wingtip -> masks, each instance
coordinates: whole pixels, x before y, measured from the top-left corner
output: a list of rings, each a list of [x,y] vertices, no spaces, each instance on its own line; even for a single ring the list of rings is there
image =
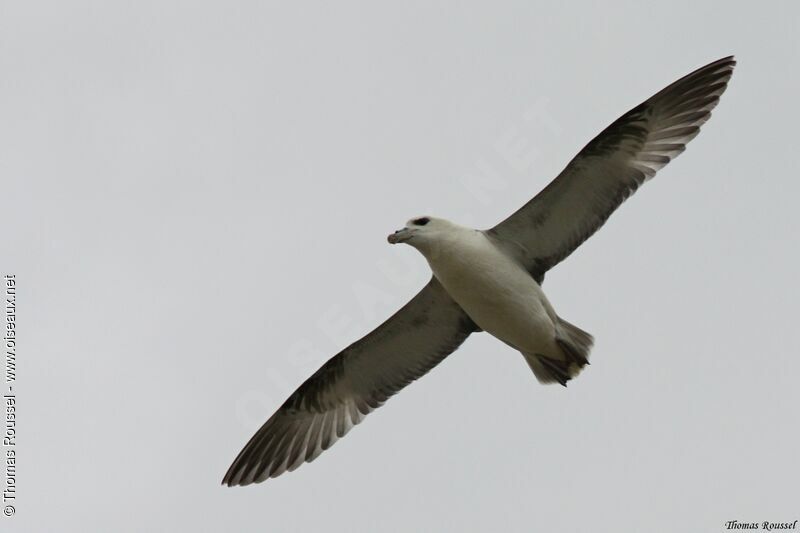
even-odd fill
[[[250,484],[246,478],[242,474],[239,468],[234,468],[237,464],[233,464],[223,478],[221,484],[228,487],[243,486]]]
[[[738,63],[736,59],[734,54],[721,58],[709,64],[710,65],[723,65],[733,67]]]
[[[233,487],[246,486],[252,483],[245,480],[239,480],[227,478],[222,480],[221,485],[227,487]]]

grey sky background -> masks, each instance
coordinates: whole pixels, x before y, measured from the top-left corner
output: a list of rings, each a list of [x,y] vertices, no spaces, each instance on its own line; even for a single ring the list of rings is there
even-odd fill
[[[800,517],[797,495],[800,355],[797,346],[797,215],[798,27],[800,8],[796,2],[565,3],[560,7],[521,3],[157,2],[43,2],[3,2],[0,11],[1,268],[18,279],[18,515],[0,519],[0,530],[14,532],[69,531],[723,531],[725,521],[792,521]],[[596,335],[591,367],[567,388],[539,385],[519,354],[484,333],[472,336],[453,356],[391,400],[311,465],[261,485],[230,489],[219,486],[225,470],[254,431],[316,367],[389,316],[430,277],[426,263],[411,247],[389,247],[384,237],[414,215],[433,214],[484,229],[495,224],[543,188],[584,144],[618,116],[695,67],[732,53],[740,63],[714,116],[683,154],[618,210],[603,229],[547,276],[544,288],[560,315]]]

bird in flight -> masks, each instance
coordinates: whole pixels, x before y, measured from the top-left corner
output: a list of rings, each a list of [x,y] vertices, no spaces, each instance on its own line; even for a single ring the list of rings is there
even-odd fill
[[[416,217],[388,237],[389,243],[405,243],[417,249],[428,262],[434,275],[423,289],[383,324],[330,359],[298,388],[250,439],[225,474],[222,483],[231,486],[262,482],[315,459],[394,394],[432,369],[474,332],[485,331],[521,353],[539,382],[565,385],[587,365],[593,336],[558,316],[541,287],[546,272],[561,261],[598,230],[615,209],[666,164],[683,151],[687,143],[696,136],[724,92],[736,63],[732,56],[711,63],[683,77],[621,116],[592,140],[572,159],[563,171],[533,199],[490,230],[475,230],[432,216]]]

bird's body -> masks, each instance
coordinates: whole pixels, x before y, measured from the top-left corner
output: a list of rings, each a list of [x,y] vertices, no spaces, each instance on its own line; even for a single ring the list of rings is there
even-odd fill
[[[277,476],[313,460],[399,390],[432,369],[475,331],[486,331],[521,353],[540,382],[565,384],[585,367],[594,340],[589,334],[559,317],[541,289],[545,273],[565,258],[596,231],[619,205],[682,151],[709,118],[733,72],[735,61],[730,56],[708,64],[675,82],[621,116],[586,145],[550,184],[512,215],[487,231],[473,230],[436,217],[422,217],[409,221],[405,227],[389,236],[389,243],[407,243],[423,253],[434,274],[430,282],[408,303],[369,334],[342,350],[306,380],[257,431],[234,461],[222,481],[226,485],[245,485]]]
[[[507,254],[485,232],[461,226],[446,220],[427,217],[430,221],[425,227],[433,236],[418,248],[428,262],[435,277],[453,299],[475,323],[478,327],[524,354],[545,356],[557,361],[568,361],[567,357],[556,341],[556,330],[559,319],[540,286],[523,266]]]

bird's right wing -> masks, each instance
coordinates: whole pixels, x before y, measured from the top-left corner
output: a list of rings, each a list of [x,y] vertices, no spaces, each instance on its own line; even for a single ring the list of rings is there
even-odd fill
[[[455,303],[436,279],[432,280],[408,303],[379,327],[332,358],[298,388],[255,434],[238,455],[223,479],[223,485],[246,485],[280,475],[314,459],[362,420],[365,415],[381,405],[392,395],[427,372],[457,348],[477,327],[461,308]]]
[[[489,236],[507,245],[537,280],[542,280],[545,272],[566,257],[599,228],[617,207],[660,169],[683,151],[687,143],[697,135],[702,124],[707,121],[731,77],[736,61],[731,57],[726,57],[705,66],[678,80],[619,118],[586,145],[554,180],[529,202],[508,218],[487,232]]]

